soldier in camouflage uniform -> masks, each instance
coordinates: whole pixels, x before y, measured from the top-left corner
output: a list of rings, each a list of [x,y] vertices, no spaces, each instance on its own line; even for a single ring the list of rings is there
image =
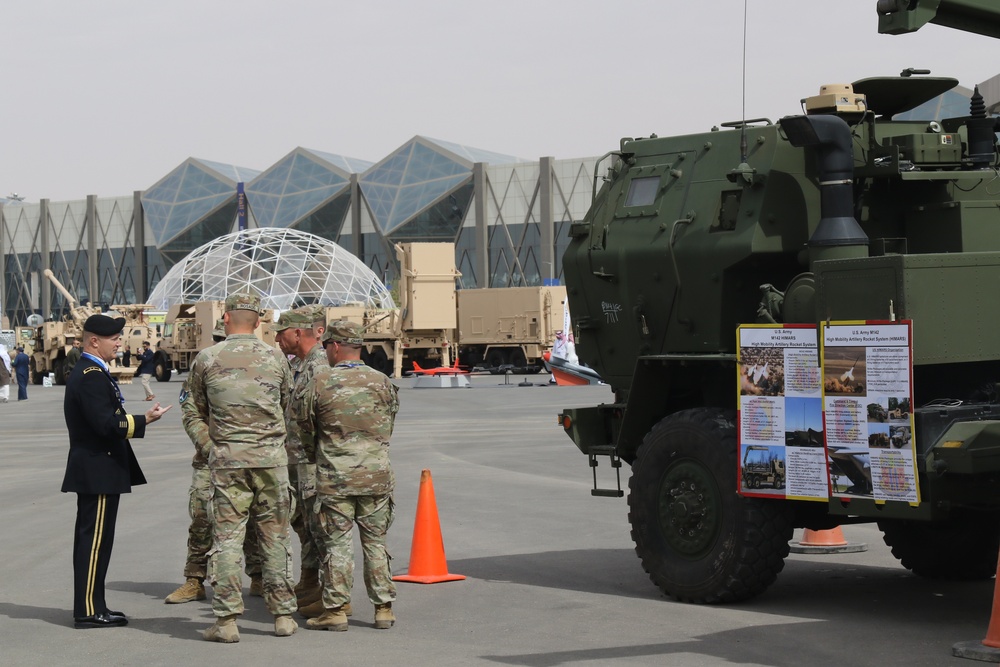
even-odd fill
[[[322,306],[307,306],[282,313],[277,323],[270,326],[275,333],[275,340],[282,352],[295,357],[292,368],[294,378],[292,398],[286,411],[286,425],[288,432],[286,443],[290,486],[295,500],[291,524],[301,542],[301,578],[295,589],[300,611],[319,601],[322,591],[319,579],[319,546],[312,527],[312,508],[315,495],[315,464],[308,461],[293,410],[296,400],[310,383],[316,367],[325,367],[329,365],[325,352],[318,339],[325,327],[325,313]]]
[[[206,599],[204,580],[207,574],[208,556],[212,543],[211,502],[213,491],[207,458],[196,448],[192,463],[193,471],[189,497],[189,515],[191,519],[187,544],[187,557],[183,574],[187,581],[165,598],[166,604],[177,604]],[[261,572],[262,568],[256,529],[251,519],[248,525],[243,545],[246,572],[251,581],[250,594],[259,597],[263,595]],[[218,319],[212,333],[213,341],[217,343],[225,340],[224,319]],[[186,381],[181,393],[181,401],[188,393],[188,385]]]
[[[376,607],[375,628],[389,629],[396,620],[391,607],[396,596],[386,544],[386,534],[392,522],[394,477],[388,457],[389,442],[398,408],[397,389],[385,375],[365,365],[359,358],[363,341],[361,326],[340,319],[328,327],[321,339],[332,367],[316,370],[311,389],[302,396],[296,410],[307,450],[312,440],[317,468],[317,525],[323,544],[323,614],[306,622],[310,628],[347,631],[348,623],[344,607],[350,602],[354,563],[352,528],[357,523],[363,552],[364,580],[369,598]]]
[[[182,401],[183,423],[196,448],[207,457],[213,486],[213,546],[209,556],[209,574],[215,591],[213,607],[217,622],[203,633],[205,640],[229,643],[240,641],[235,617],[243,612],[239,562],[248,519],[254,516],[263,560],[263,588],[265,602],[275,618],[275,636],[289,636],[298,628],[291,615],[297,607],[292,587],[289,533],[290,499],[288,491],[287,458],[284,447],[286,434],[284,411],[289,399],[292,377],[285,357],[276,349],[262,342],[252,334],[259,323],[260,299],[254,294],[234,294],[226,298],[224,319],[227,340],[200,352],[192,365],[188,381],[189,394]]]

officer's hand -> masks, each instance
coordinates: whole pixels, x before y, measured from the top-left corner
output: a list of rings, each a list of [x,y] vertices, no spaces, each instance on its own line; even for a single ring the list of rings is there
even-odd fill
[[[172,406],[161,407],[160,403],[156,402],[145,414],[147,424],[153,423],[161,418],[163,414],[169,410]]]

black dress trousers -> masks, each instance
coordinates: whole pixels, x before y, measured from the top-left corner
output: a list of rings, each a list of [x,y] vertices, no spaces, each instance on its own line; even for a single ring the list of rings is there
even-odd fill
[[[115,528],[120,496],[116,494],[82,494],[78,495],[73,554],[74,580],[74,617],[79,618],[108,612],[105,598],[105,578],[109,564],[114,540]]]

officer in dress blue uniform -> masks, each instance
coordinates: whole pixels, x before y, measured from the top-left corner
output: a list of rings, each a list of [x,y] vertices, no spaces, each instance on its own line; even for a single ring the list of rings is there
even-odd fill
[[[125,319],[96,313],[85,321],[82,339],[82,356],[67,380],[64,402],[64,413],[69,433],[70,447],[66,470],[61,491],[78,493],[73,556],[74,572],[74,627],[93,628],[124,626],[128,621],[123,613],[109,610],[105,601],[104,583],[112,549],[120,494],[130,492],[132,486],[146,483],[128,439],[144,437],[146,426],[158,420],[172,406],[162,407],[157,403],[143,414],[127,414],[117,382],[110,375],[108,364],[115,357],[120,346]]]

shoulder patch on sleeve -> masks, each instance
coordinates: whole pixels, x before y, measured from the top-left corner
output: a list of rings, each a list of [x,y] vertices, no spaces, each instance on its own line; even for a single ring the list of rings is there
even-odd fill
[[[83,370],[83,374],[89,373],[95,371],[100,372],[103,370],[98,366],[89,366]]]

